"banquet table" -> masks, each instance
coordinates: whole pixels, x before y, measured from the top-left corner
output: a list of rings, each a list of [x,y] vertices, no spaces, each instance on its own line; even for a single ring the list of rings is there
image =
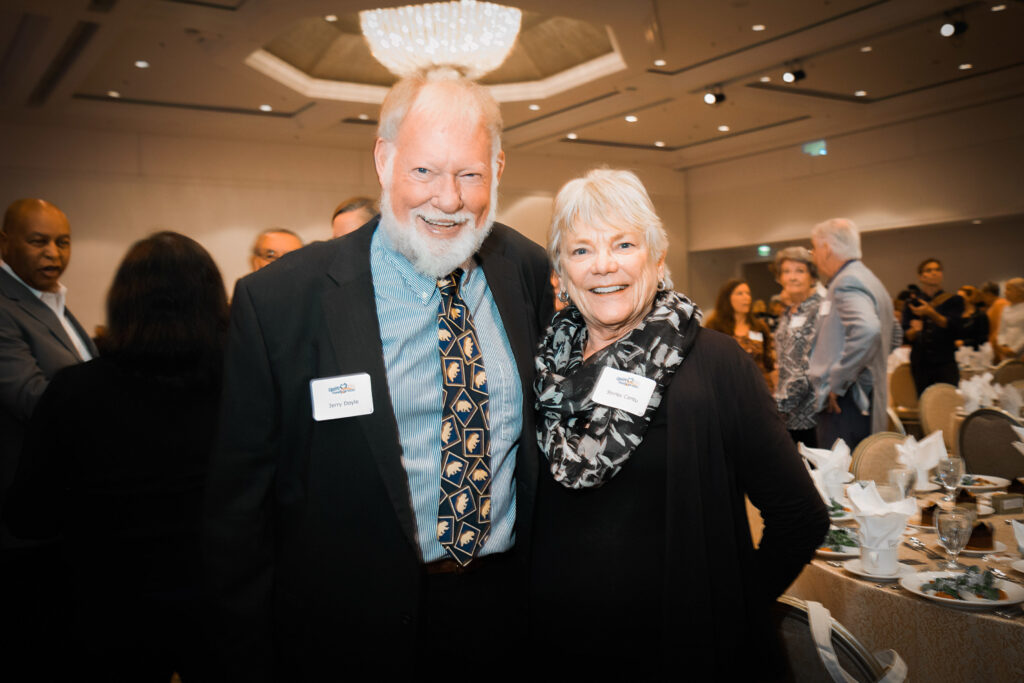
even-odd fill
[[[820,602],[871,651],[895,649],[908,665],[908,680],[934,683],[972,681],[1001,682],[1024,682],[1024,614],[1019,606],[1008,608],[1017,616],[1009,618],[986,611],[969,611],[943,605],[918,596],[899,586],[898,582],[879,582],[858,577],[841,568],[829,565],[826,559],[816,556],[786,593],[794,597]],[[1003,556],[1020,559],[1011,527],[1003,521],[1018,515],[992,515],[984,519],[994,523],[995,539],[1008,546]],[[899,562],[910,560],[917,571],[939,570],[938,562],[920,551],[900,545]],[[944,555],[934,530],[914,529],[914,535]],[[1009,562],[989,562],[1017,579],[1024,580],[1024,575],[1012,569]],[[962,563],[984,567],[986,563],[981,558],[961,556]]]

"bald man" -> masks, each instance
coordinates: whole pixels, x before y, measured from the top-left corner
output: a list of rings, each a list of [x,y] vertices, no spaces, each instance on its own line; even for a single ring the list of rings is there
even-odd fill
[[[303,243],[300,237],[290,230],[282,228],[270,228],[260,233],[255,241],[250,259],[251,270],[254,272],[268,265],[285,254],[303,247]]]
[[[67,290],[59,281],[70,260],[71,234],[67,217],[60,209],[42,199],[21,199],[8,206],[0,232],[0,411],[0,501],[2,505],[17,470],[25,425],[54,373],[67,366],[93,358],[97,353],[95,345],[65,305]],[[52,627],[59,618],[60,585],[55,583],[57,545],[22,541],[12,536],[0,511],[0,599],[8,625],[15,624],[16,639],[6,645],[5,665],[18,667],[14,660],[45,667],[51,665],[39,651],[40,644],[53,639]]]

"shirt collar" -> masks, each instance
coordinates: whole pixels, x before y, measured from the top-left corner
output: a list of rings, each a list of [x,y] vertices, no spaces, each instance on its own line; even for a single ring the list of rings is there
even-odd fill
[[[395,248],[383,224],[385,220],[382,216],[379,227],[375,232],[371,248],[380,252],[387,262],[401,278],[409,292],[424,305],[428,305],[437,289],[437,279],[419,272],[407,258]],[[460,266],[465,271],[460,288],[464,286],[476,266],[474,258],[470,258]]]
[[[0,268],[10,274],[14,279],[25,287],[38,298],[45,301],[48,300],[55,301],[61,309],[65,305],[67,289],[63,284],[59,283],[57,292],[45,292],[32,287],[22,280],[6,262],[0,259]]]

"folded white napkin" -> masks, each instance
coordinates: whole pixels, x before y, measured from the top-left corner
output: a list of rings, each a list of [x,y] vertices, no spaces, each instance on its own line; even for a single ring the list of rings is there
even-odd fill
[[[917,471],[917,481],[916,488],[920,489],[924,487],[929,480],[929,472],[937,465],[939,460],[945,458],[947,454],[943,439],[942,430],[937,430],[918,442],[913,436],[908,436],[903,443],[896,445],[898,462]]]
[[[968,414],[982,407],[991,407],[997,398],[996,390],[992,385],[992,375],[989,371],[980,375],[976,375],[966,380],[961,380],[958,387],[965,399],[964,410]]]
[[[1024,552],[1024,524],[1016,520],[1011,520],[1011,527],[1013,530],[1018,549],[1022,552]]]
[[[877,489],[874,481],[869,481],[865,487],[855,484],[848,487],[846,493],[851,509],[851,515],[859,524],[859,531],[862,545],[871,548],[887,548],[898,544],[908,519],[917,512],[917,505],[914,498],[907,498],[891,503],[883,501]]]
[[[798,450],[805,459],[814,465],[815,469],[808,468],[811,476],[827,504],[833,499],[839,501],[842,497],[842,485],[854,479],[853,475],[849,470],[852,458],[849,447],[842,439],[838,439],[833,445],[832,449],[807,448],[802,442],[798,444]]]
[[[997,385],[994,387],[999,403],[1000,408],[1014,417],[1020,416],[1022,404],[1024,404],[1021,394],[1013,385],[1008,384],[1006,385]]]

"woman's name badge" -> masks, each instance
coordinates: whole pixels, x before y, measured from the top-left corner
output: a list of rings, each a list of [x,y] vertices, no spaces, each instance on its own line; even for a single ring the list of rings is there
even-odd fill
[[[623,410],[637,416],[643,416],[656,386],[656,381],[642,376],[607,367],[604,367],[590,398],[596,403],[610,407]]]
[[[749,339],[759,342],[763,342],[764,338],[763,333],[755,331],[749,331],[748,334]]]
[[[820,304],[819,311],[819,316],[826,316],[830,313],[831,309],[832,302],[829,300],[825,300]]]
[[[805,324],[806,320],[806,316],[794,316],[790,319],[789,328],[794,329],[801,327]]]
[[[310,387],[313,410],[313,420],[323,421],[369,414],[373,413],[373,405],[370,376],[366,373],[355,374],[310,380]]]

